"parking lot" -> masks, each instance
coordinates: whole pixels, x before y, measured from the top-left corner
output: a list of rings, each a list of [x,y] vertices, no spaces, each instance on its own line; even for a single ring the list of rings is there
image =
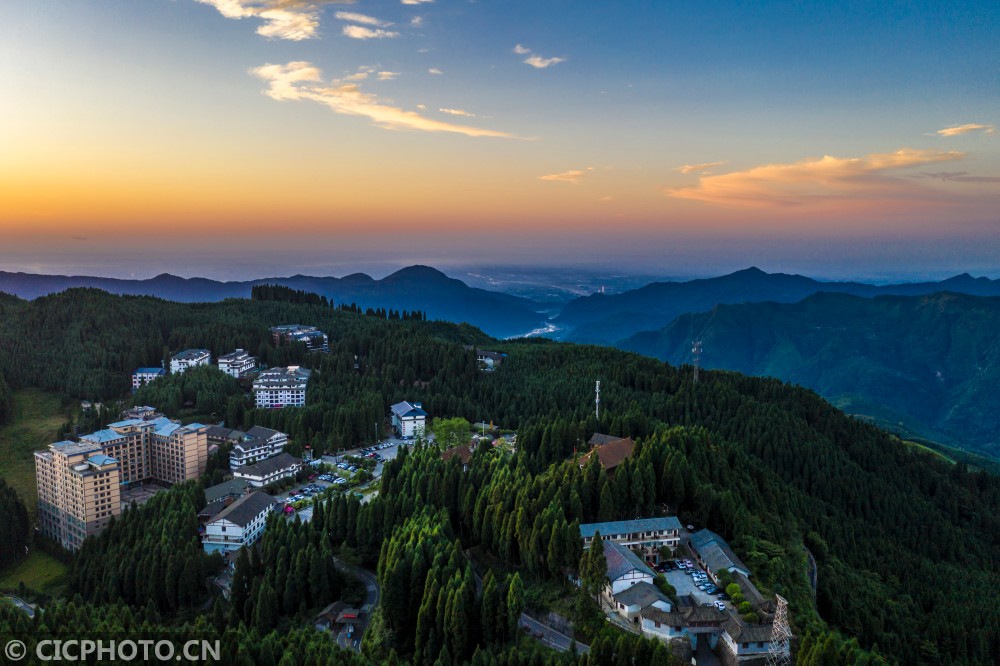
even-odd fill
[[[317,472],[316,479],[297,485],[290,490],[275,496],[278,501],[284,503],[288,500],[297,501],[316,497],[330,487],[342,486],[346,489],[350,485],[346,482],[363,468],[347,458],[366,458],[375,460],[376,464],[373,470],[373,481],[381,476],[383,462],[395,458],[401,444],[407,444],[404,440],[390,438],[372,447],[343,451],[336,455],[327,455],[322,457],[322,462],[335,469],[324,473]],[[299,511],[297,515],[303,520],[309,520],[312,516],[312,507],[308,506]],[[296,514],[289,514],[290,518]]]
[[[713,604],[720,602],[728,604],[717,596],[722,590],[710,594],[698,589],[697,585],[700,584],[688,570],[673,568],[663,573],[668,581],[675,589],[678,597],[689,596],[695,604],[700,605],[709,604]],[[705,573],[695,565],[692,571]]]

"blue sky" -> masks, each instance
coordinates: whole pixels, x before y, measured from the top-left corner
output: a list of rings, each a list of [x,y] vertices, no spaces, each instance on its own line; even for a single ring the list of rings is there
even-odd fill
[[[246,275],[248,255],[272,263],[303,261],[335,275],[364,257],[374,264],[477,262],[500,252],[517,264],[633,264],[644,271],[684,265],[710,272],[749,265],[833,275],[991,271],[1000,246],[1000,151],[998,145],[1000,3],[991,2],[925,3],[635,2],[631,3],[259,0],[95,0],[82,4],[34,0],[0,5],[0,75],[11,101],[0,108],[0,224],[9,242],[0,251],[1,268],[61,272],[107,262],[106,275],[170,270],[166,256],[197,238],[209,261],[191,252],[185,273]],[[135,267],[104,259],[105,255],[134,258]]]

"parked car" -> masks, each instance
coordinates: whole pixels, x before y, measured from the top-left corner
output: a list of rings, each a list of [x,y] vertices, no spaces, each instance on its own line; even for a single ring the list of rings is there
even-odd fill
[[[726,605],[722,602],[717,600],[714,604],[717,609],[721,611],[725,611],[726,609]]]

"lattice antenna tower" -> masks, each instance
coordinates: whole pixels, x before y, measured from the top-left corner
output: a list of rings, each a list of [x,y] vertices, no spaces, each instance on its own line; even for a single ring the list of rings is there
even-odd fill
[[[790,642],[792,636],[788,621],[787,602],[782,596],[776,594],[777,606],[773,623],[766,666],[792,666]]]
[[[595,414],[598,421],[600,417],[600,381],[598,380],[596,381],[595,396]]]
[[[702,351],[702,340],[694,340],[692,343],[692,347],[691,351],[692,355],[694,369],[693,380],[696,385],[699,381],[699,377],[700,363]]]

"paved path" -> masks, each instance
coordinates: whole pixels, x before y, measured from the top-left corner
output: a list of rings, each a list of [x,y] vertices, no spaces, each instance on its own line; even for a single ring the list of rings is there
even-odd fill
[[[533,637],[540,642],[549,647],[561,652],[565,652],[570,651],[573,639],[532,618],[526,614],[522,614],[519,623],[521,627],[528,627]],[[577,654],[589,653],[589,646],[576,642]]]
[[[361,609],[363,613],[361,622],[352,636],[348,637],[345,633],[341,633],[337,637],[338,644],[345,648],[360,651],[361,640],[370,620],[371,615],[380,600],[380,590],[378,586],[376,575],[370,571],[350,564],[335,557],[334,562],[337,569],[341,572],[359,579],[363,581],[366,587],[366,598]]]

